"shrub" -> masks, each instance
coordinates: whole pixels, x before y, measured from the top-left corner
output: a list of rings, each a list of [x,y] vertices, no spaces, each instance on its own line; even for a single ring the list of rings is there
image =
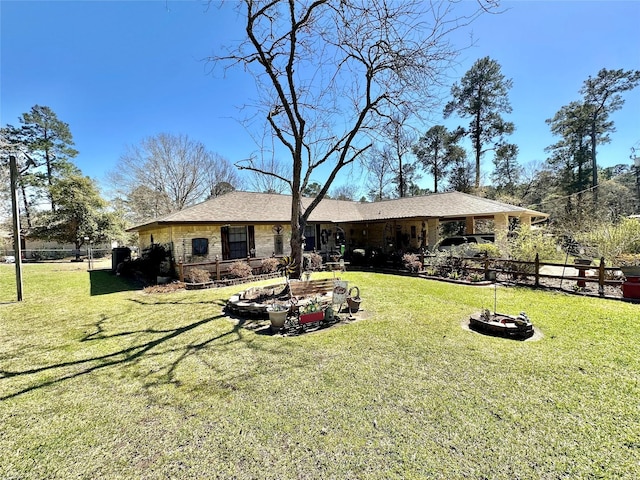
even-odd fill
[[[366,253],[365,250],[361,249],[354,249],[351,254],[351,260],[350,258],[351,265],[357,266],[361,266],[365,264],[365,257]]]
[[[262,259],[261,264],[261,272],[266,274],[268,273],[272,273],[278,270],[279,262],[278,258],[272,257],[268,257],[270,258],[266,258]]]
[[[193,283],[205,283],[211,280],[210,274],[207,270],[196,268],[194,268],[189,271],[188,279]]]
[[[535,260],[536,252],[542,261],[563,260],[562,254],[556,247],[556,241],[553,236],[548,235],[544,229],[532,229],[527,226],[520,226],[516,231],[516,235],[509,238],[508,242],[509,254],[512,259],[531,262]]]
[[[479,282],[485,279],[484,278],[480,273],[475,272],[470,275],[470,281],[476,283],[474,282]]]
[[[490,258],[500,258],[501,254],[500,250],[498,246],[492,243],[485,243],[481,244],[471,244],[471,248],[476,252],[482,256],[486,256]]]
[[[413,253],[405,253],[402,258],[402,261],[405,268],[411,272],[417,272],[421,270],[423,266],[418,255]]]
[[[124,267],[119,271],[123,275],[138,278],[143,277],[146,282],[155,283],[157,275],[174,276],[173,266],[170,254],[171,251],[169,245],[165,246],[158,244],[155,244],[143,250],[140,257],[132,261],[124,262]]]
[[[594,257],[604,257],[608,264],[616,263],[617,258],[624,254],[640,253],[640,220],[626,218],[616,224],[612,223],[602,223],[594,225],[586,232],[575,235],[576,239],[585,246],[588,254]]]
[[[230,267],[228,272],[228,276],[232,278],[246,278],[252,276],[252,269],[250,265],[246,262],[241,260],[239,260],[232,263]]]
[[[430,270],[435,271],[440,276],[448,276],[449,273],[454,272],[458,274],[464,273],[468,267],[467,260],[464,260],[464,246],[454,246],[447,252],[436,250],[433,257],[430,258]]]

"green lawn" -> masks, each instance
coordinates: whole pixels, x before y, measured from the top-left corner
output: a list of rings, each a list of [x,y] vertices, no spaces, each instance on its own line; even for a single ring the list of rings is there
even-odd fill
[[[541,340],[521,342],[482,336],[460,327],[471,312],[493,305],[493,288],[459,286],[407,277],[348,272],[342,277],[360,288],[367,319],[297,337],[273,337],[242,327],[220,314],[225,299],[242,287],[148,295],[105,272],[86,272],[86,264],[25,265],[24,302],[15,304],[14,266],[0,264],[0,479],[142,478],[405,479],[409,478],[478,479],[640,478],[640,305],[509,288],[498,289],[499,310],[514,314],[524,309],[544,335]]]

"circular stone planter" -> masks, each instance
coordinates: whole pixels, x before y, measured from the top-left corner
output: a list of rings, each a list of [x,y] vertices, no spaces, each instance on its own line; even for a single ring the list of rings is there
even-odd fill
[[[269,317],[268,308],[271,304],[267,303],[261,303],[252,301],[246,299],[247,294],[252,292],[255,288],[249,288],[230,297],[226,304],[226,311],[237,316],[247,318],[256,318],[265,319]],[[281,289],[285,286],[282,284],[277,284],[275,285],[269,285],[259,288],[263,290],[273,289],[274,290]]]

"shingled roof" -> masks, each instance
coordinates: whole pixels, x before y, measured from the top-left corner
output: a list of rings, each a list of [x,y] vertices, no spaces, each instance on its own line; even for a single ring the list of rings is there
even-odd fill
[[[416,218],[450,218],[491,216],[502,213],[512,216],[528,216],[545,218],[549,215],[540,212],[458,192],[443,193],[366,203],[328,199],[323,199],[314,210],[309,218],[309,222],[339,223]],[[146,226],[169,224],[210,223],[288,223],[291,215],[291,195],[236,191],[226,194],[130,228],[129,231],[136,231]],[[303,198],[303,207],[307,207],[313,199]]]

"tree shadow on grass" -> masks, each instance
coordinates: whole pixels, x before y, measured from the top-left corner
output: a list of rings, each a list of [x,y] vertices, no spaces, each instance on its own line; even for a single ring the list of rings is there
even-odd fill
[[[142,334],[156,334],[161,336],[154,339],[107,354],[84,359],[65,362],[19,371],[13,371],[0,369],[0,380],[23,376],[35,375],[46,372],[50,375],[49,379],[1,396],[0,401],[10,399],[35,390],[58,384],[110,367],[129,365],[146,356],[159,355],[155,351],[163,344],[183,334],[214,321],[224,318],[222,314],[196,321],[192,323],[171,329],[158,330],[152,329],[143,329],[138,331],[122,332],[111,335],[105,335],[103,324],[106,320],[104,316],[96,323],[96,331],[84,337],[83,342],[109,339],[109,338]],[[175,381],[174,373],[181,362],[216,341],[235,334],[235,338],[230,339],[228,343],[242,340],[241,326],[235,325],[231,329],[201,342],[194,342],[180,347],[185,350],[180,354],[178,358],[167,365],[166,383],[180,383]],[[66,374],[63,369],[80,366],[81,370]]]
[[[90,278],[90,292],[91,296],[103,295],[126,291],[141,290],[141,286],[130,280],[116,275],[109,269],[104,269],[102,270],[93,270],[89,272]]]

